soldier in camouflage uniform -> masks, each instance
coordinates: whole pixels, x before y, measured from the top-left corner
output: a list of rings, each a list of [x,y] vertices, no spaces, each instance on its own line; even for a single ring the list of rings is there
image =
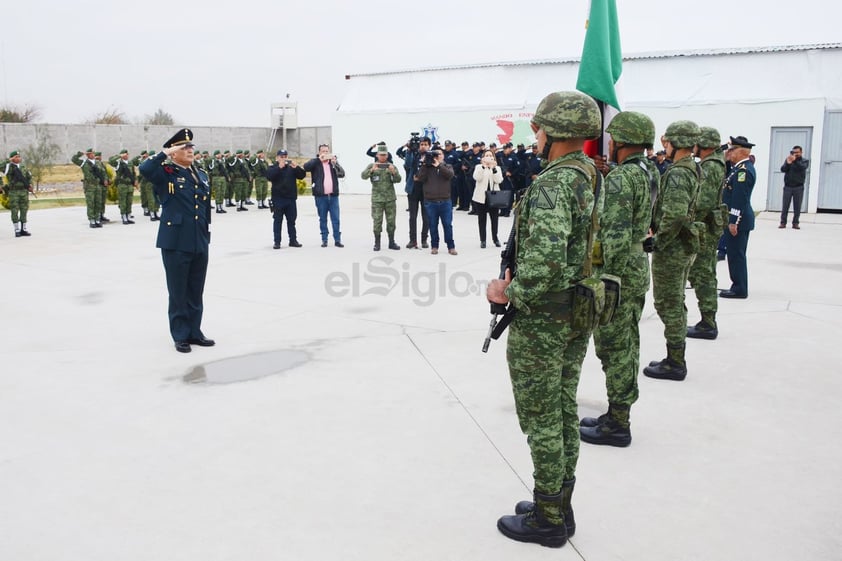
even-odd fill
[[[141,175],[139,175],[139,184],[140,200],[143,213],[144,216],[150,216],[148,197],[144,187],[145,178]],[[143,150],[140,154],[131,160],[131,164],[135,167],[138,167],[148,156],[148,150]]]
[[[121,219],[123,224],[135,224],[131,217],[131,209],[134,190],[138,185],[137,174],[132,163],[129,159],[127,150],[123,148],[117,156],[113,156],[109,161],[115,172],[115,181],[118,192],[118,203],[121,214]]]
[[[107,169],[102,161],[102,154],[100,151],[96,151],[94,161],[101,174],[105,179],[99,186],[100,193],[98,198],[100,205],[99,211],[100,213],[100,223],[107,223],[111,221],[104,214],[106,207],[108,192],[108,188],[111,183]]]
[[[696,207],[696,217],[706,225],[700,240],[699,251],[690,269],[688,278],[696,294],[702,319],[694,326],[688,326],[687,337],[713,340],[719,335],[716,317],[718,306],[716,266],[716,256],[718,241],[725,224],[725,214],[722,203],[722,194],[725,177],[725,160],[719,132],[712,127],[701,127],[701,133],[698,145],[701,161],[702,179]]]
[[[233,203],[234,191],[234,185],[231,177],[233,157],[230,150],[225,149],[221,158],[227,167],[228,173],[228,183],[225,194],[225,201],[226,199],[225,207],[233,207],[237,206]]]
[[[394,235],[396,226],[396,196],[394,185],[402,180],[400,173],[394,165],[388,162],[389,153],[386,144],[377,144],[376,162],[369,164],[361,174],[362,180],[371,180],[371,213],[373,222],[374,242],[373,251],[380,251],[383,216],[386,216],[386,229],[389,240],[388,248],[394,250],[399,250],[400,246],[396,244]]]
[[[264,209],[268,208],[265,202],[268,192],[268,181],[265,177],[265,173],[269,166],[268,162],[265,159],[263,150],[258,150],[255,157],[251,162],[251,173],[258,202],[258,209]]]
[[[599,202],[595,200],[595,187],[601,179],[592,161],[581,151],[585,140],[601,133],[601,113],[592,98],[578,92],[558,92],[547,95],[540,103],[530,124],[548,164],[525,193],[516,209],[516,277],[507,272],[505,278],[491,281],[487,290],[488,301],[501,304],[511,303],[517,309],[508,334],[507,358],[519,423],[527,438],[533,462],[534,502],[524,501],[515,505],[516,514],[500,517],[497,528],[509,538],[554,547],[561,547],[576,530],[571,502],[579,451],[579,424],[576,397],[579,375],[591,333],[591,327],[574,330],[572,312],[574,286],[587,277],[590,266],[590,237]]]
[[[212,191],[216,206],[216,213],[228,213],[223,207],[223,205],[230,181],[229,169],[224,160],[220,150],[215,150],[206,168],[211,181]]]
[[[244,205],[254,205],[254,203],[251,199],[254,189],[254,177],[252,171],[251,164],[250,166],[252,160],[250,150],[246,149],[248,150],[244,150],[244,160],[246,164],[246,168],[248,171],[248,182],[245,191],[245,196]]]
[[[97,166],[95,160],[95,153],[93,148],[89,148],[84,154],[80,151],[70,158],[72,162],[81,168],[83,175],[83,188],[86,202],[87,216],[90,228],[101,228],[102,224],[100,211],[103,204],[100,199],[102,196],[102,192],[100,188],[107,180],[103,169]]]
[[[656,198],[660,175],[656,167],[645,157],[645,150],[653,146],[655,133],[654,122],[644,114],[627,111],[617,113],[605,131],[610,134],[609,149],[611,160],[620,163],[607,174],[604,203],[594,258],[597,273],[614,275],[621,278],[621,298],[610,324],[595,328],[593,335],[596,354],[600,358],[605,375],[609,406],[607,413],[597,418],[587,417],[580,421],[581,440],[589,443],[624,447],[631,443],[629,412],[639,395],[638,384],[640,338],[639,323],[649,285],[649,261],[642,244],[647,237],[651,222],[652,204]]]
[[[655,308],[664,325],[667,355],[663,360],[651,362],[644,370],[644,375],[653,378],[680,381],[686,377],[685,349],[687,312],[685,305],[685,287],[691,263],[698,249],[698,237],[700,230],[694,221],[695,203],[698,195],[701,172],[693,157],[693,150],[700,136],[700,129],[694,122],[685,120],[673,122],[668,126],[663,138],[666,145],[667,157],[674,162],[661,178],[660,192],[653,214],[654,250],[652,261],[653,294]]]
[[[234,190],[234,194],[237,201],[237,211],[249,211],[245,208],[246,198],[250,188],[251,178],[249,170],[249,164],[245,159],[243,150],[237,150],[233,159],[229,161],[229,170]]]
[[[21,164],[21,154],[16,150],[9,153],[9,161],[3,165],[2,172],[6,180],[3,190],[8,197],[8,201],[16,237],[27,237],[31,235],[27,229],[27,215],[29,207],[29,194],[32,190],[32,173]]]

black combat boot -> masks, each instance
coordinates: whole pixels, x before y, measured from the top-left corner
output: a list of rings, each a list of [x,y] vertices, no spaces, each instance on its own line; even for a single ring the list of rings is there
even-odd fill
[[[21,222],[21,227],[20,236],[25,237],[31,236],[31,235],[27,229],[27,223],[23,222],[22,224]]]
[[[687,337],[691,338],[713,340],[717,338],[718,334],[718,330],[715,318],[715,312],[701,312],[702,318],[695,326],[688,326]]]
[[[389,241],[388,248],[391,250],[400,250],[400,246],[396,243],[394,238],[394,234],[390,235],[389,236]]]
[[[160,219],[156,210],[151,212],[150,221],[159,221]]]
[[[146,209],[144,206],[143,211],[143,216],[150,216],[150,212],[147,207]]]
[[[593,427],[598,425],[602,423],[611,415],[612,411],[612,405],[609,403],[608,411],[598,417],[585,417],[580,420],[580,427]]]
[[[374,238],[375,240],[373,248],[374,251],[380,251],[381,247],[381,236],[376,234]]]
[[[575,477],[569,480],[565,480],[562,485],[562,511],[564,518],[564,523],[567,533],[567,537],[570,538],[575,534],[576,527],[574,515],[571,502],[576,479]],[[521,501],[516,504],[515,509],[516,514],[526,514],[534,510],[536,504],[532,501]]]
[[[667,344],[667,357],[654,365],[651,364],[643,370],[644,375],[651,378],[681,381],[686,378],[687,372],[685,357],[685,344],[675,346]]]
[[[625,447],[631,444],[631,437],[629,425],[629,414],[630,408],[627,406],[614,405],[609,407],[609,412],[604,420],[602,420],[595,426],[580,426],[580,434],[581,440],[592,444],[616,446],[617,447]]]
[[[226,203],[225,206],[228,207],[234,207],[236,206],[232,201],[230,198],[228,199],[226,199]]]
[[[509,538],[517,541],[535,543],[548,547],[561,548],[567,541],[568,535],[562,510],[563,494],[563,490],[553,495],[547,495],[534,491],[533,509],[520,514],[502,516],[497,523],[498,530]]]

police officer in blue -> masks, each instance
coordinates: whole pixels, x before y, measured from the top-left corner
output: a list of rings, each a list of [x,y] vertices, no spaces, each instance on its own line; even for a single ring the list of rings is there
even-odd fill
[[[141,163],[138,171],[153,184],[154,195],[160,200],[162,208],[156,246],[161,249],[169,296],[168,314],[170,330],[177,351],[184,353],[191,352],[191,345],[213,346],[216,342],[205,337],[201,329],[203,310],[203,293],[208,263],[208,250],[210,237],[211,207],[209,178],[206,173],[194,164],[194,149],[192,130],[184,128],[180,130],[163,145],[163,151]]]
[[[755,144],[750,143],[745,136],[732,137],[726,156],[728,161],[732,164],[723,193],[723,202],[728,209],[729,217],[726,233],[727,241],[726,250],[729,272],[732,283],[730,289],[720,291],[719,296],[723,298],[733,298],[744,299],[748,297],[748,281],[746,255],[749,232],[755,228],[755,216],[750,201],[756,178],[755,168],[750,158],[751,149]]]

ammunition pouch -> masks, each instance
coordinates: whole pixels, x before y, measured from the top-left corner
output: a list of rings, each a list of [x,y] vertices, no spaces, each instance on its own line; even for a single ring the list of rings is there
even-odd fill
[[[599,318],[599,326],[607,326],[613,319],[616,310],[620,303],[621,295],[621,278],[610,274],[602,274],[600,279],[604,285],[605,299],[604,306]]]
[[[690,222],[680,230],[678,237],[685,252],[689,254],[698,254],[702,237],[706,227],[704,222]]]
[[[572,314],[572,328],[579,332],[590,332],[598,325],[605,306],[605,285],[601,279],[590,277],[582,280],[573,287]]]

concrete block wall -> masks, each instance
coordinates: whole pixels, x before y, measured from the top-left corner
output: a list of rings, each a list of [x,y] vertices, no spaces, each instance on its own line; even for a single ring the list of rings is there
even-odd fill
[[[123,148],[127,148],[132,156],[149,149],[160,150],[162,144],[178,130],[178,126],[146,125],[111,125],[0,123],[0,158],[4,157],[11,151],[25,148],[36,143],[41,136],[49,135],[50,141],[59,146],[59,153],[54,164],[70,163],[70,157],[78,151],[91,147],[102,152],[105,158],[118,153]],[[200,150],[248,149],[253,153],[258,149],[268,149],[272,154],[282,147],[282,132],[278,130],[272,146],[268,146],[273,130],[266,127],[190,127],[194,134],[197,146]],[[317,153],[318,143],[331,143],[331,127],[306,127],[287,131],[287,149],[292,157],[311,157]]]

